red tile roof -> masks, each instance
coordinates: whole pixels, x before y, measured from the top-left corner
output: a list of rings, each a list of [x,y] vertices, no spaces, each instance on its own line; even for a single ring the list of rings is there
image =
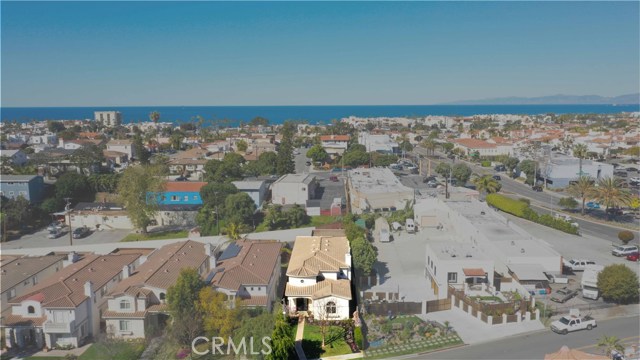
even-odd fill
[[[485,276],[485,271],[481,268],[463,268],[463,272],[465,276]]]
[[[348,135],[324,135],[320,137],[321,142],[322,141],[348,141],[350,140],[350,136]]]
[[[251,241],[241,240],[234,244],[242,248],[236,256],[220,261],[216,270],[218,270],[211,282],[213,286],[233,290],[237,290],[243,285],[268,285],[270,281],[275,267],[280,265],[278,262],[282,245],[280,242],[257,241]]]
[[[165,186],[165,191],[170,192],[199,192],[202,187],[208,183],[206,182],[201,182],[179,181],[173,182],[167,182]]]
[[[460,145],[471,149],[486,148],[495,148],[496,144],[489,143],[483,140],[466,138],[468,139],[456,139],[452,141]]]

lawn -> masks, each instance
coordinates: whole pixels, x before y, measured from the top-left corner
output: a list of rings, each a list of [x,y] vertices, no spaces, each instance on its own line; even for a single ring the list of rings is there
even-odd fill
[[[183,230],[181,231],[172,231],[157,233],[150,233],[146,235],[140,234],[130,234],[121,240],[121,242],[132,242],[137,241],[156,240],[173,239],[180,238],[184,238],[188,237],[188,230]]]
[[[320,326],[305,324],[302,346],[307,357],[311,359],[316,358],[347,354],[352,354],[351,349],[344,339],[344,330],[339,326],[335,326],[327,327],[325,338],[325,349],[321,349],[322,339],[321,330]]]
[[[114,359],[123,360],[138,360],[145,348],[144,343],[136,342],[114,341],[107,344],[95,343],[86,350],[79,358],[79,360],[110,360]]]

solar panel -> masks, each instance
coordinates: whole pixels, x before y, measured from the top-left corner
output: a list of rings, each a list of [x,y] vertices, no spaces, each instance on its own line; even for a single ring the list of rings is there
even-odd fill
[[[238,255],[241,249],[241,246],[239,246],[235,243],[230,243],[228,247],[224,250],[219,259],[220,261],[235,257]]]

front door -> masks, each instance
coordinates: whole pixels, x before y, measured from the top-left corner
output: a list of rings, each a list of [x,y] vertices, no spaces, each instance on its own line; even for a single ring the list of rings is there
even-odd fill
[[[308,299],[302,298],[297,298],[296,301],[296,307],[297,311],[307,311],[308,309]]]

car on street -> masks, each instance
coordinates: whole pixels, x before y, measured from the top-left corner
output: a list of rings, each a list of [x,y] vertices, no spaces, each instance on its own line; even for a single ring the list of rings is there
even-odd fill
[[[53,231],[49,231],[47,238],[51,239],[55,239],[63,235],[65,233],[60,229],[54,229]]]
[[[640,177],[633,177],[628,180],[631,182],[637,183],[640,182]]]
[[[534,185],[533,187],[532,185],[532,190],[536,191],[537,192],[541,192],[543,191],[543,187],[540,185]]]
[[[638,262],[640,258],[640,252],[636,251],[636,252],[631,253],[628,255],[627,255],[626,259],[630,261]]]
[[[437,188],[439,184],[438,182],[434,181],[431,181],[427,182],[427,187],[430,188]]]
[[[88,235],[89,235],[90,231],[88,227],[84,226],[80,227],[79,227],[73,230],[73,238],[82,238]]]
[[[50,232],[61,229],[63,226],[61,223],[56,221],[57,222],[53,222],[47,226],[46,230]]]
[[[312,165],[311,164],[311,161],[306,161],[305,165],[306,164],[308,166]]]
[[[551,330],[557,333],[565,335],[572,331],[576,331],[585,329],[590,330],[597,326],[595,319],[589,316],[582,317],[575,315],[568,315],[570,316],[565,316],[555,321],[551,325]]]
[[[423,179],[424,184],[425,183],[427,183],[432,181],[436,181],[436,176],[428,176]]]
[[[596,265],[595,261],[591,260],[576,259],[572,259],[564,262],[564,266],[570,269],[575,272],[576,271],[584,271],[587,266],[592,265]]]
[[[494,170],[499,172],[506,171],[506,167],[503,165],[498,165],[494,167]]]
[[[577,296],[578,292],[577,290],[573,290],[566,287],[565,287],[556,291],[552,296],[550,300],[559,303],[564,303],[576,296]]]
[[[615,173],[614,171],[614,176],[625,178],[628,176],[627,172],[623,171],[616,171]]]
[[[600,208],[600,204],[596,202],[591,201],[586,203],[586,207],[590,209],[598,209]]]
[[[339,180],[337,176],[333,175],[329,177],[330,181],[334,182],[338,182]]]
[[[637,253],[639,250],[638,246],[634,245],[619,245],[614,247],[612,250],[612,255],[619,257],[626,256],[627,256],[633,253]]]
[[[607,214],[616,215],[623,215],[624,213],[622,209],[618,208],[610,208],[606,209],[606,211]]]
[[[640,171],[636,168],[632,167],[629,167],[625,169],[628,172],[638,172]]]
[[[501,176],[499,175],[493,175],[493,176],[492,178],[498,181],[501,181]]]

